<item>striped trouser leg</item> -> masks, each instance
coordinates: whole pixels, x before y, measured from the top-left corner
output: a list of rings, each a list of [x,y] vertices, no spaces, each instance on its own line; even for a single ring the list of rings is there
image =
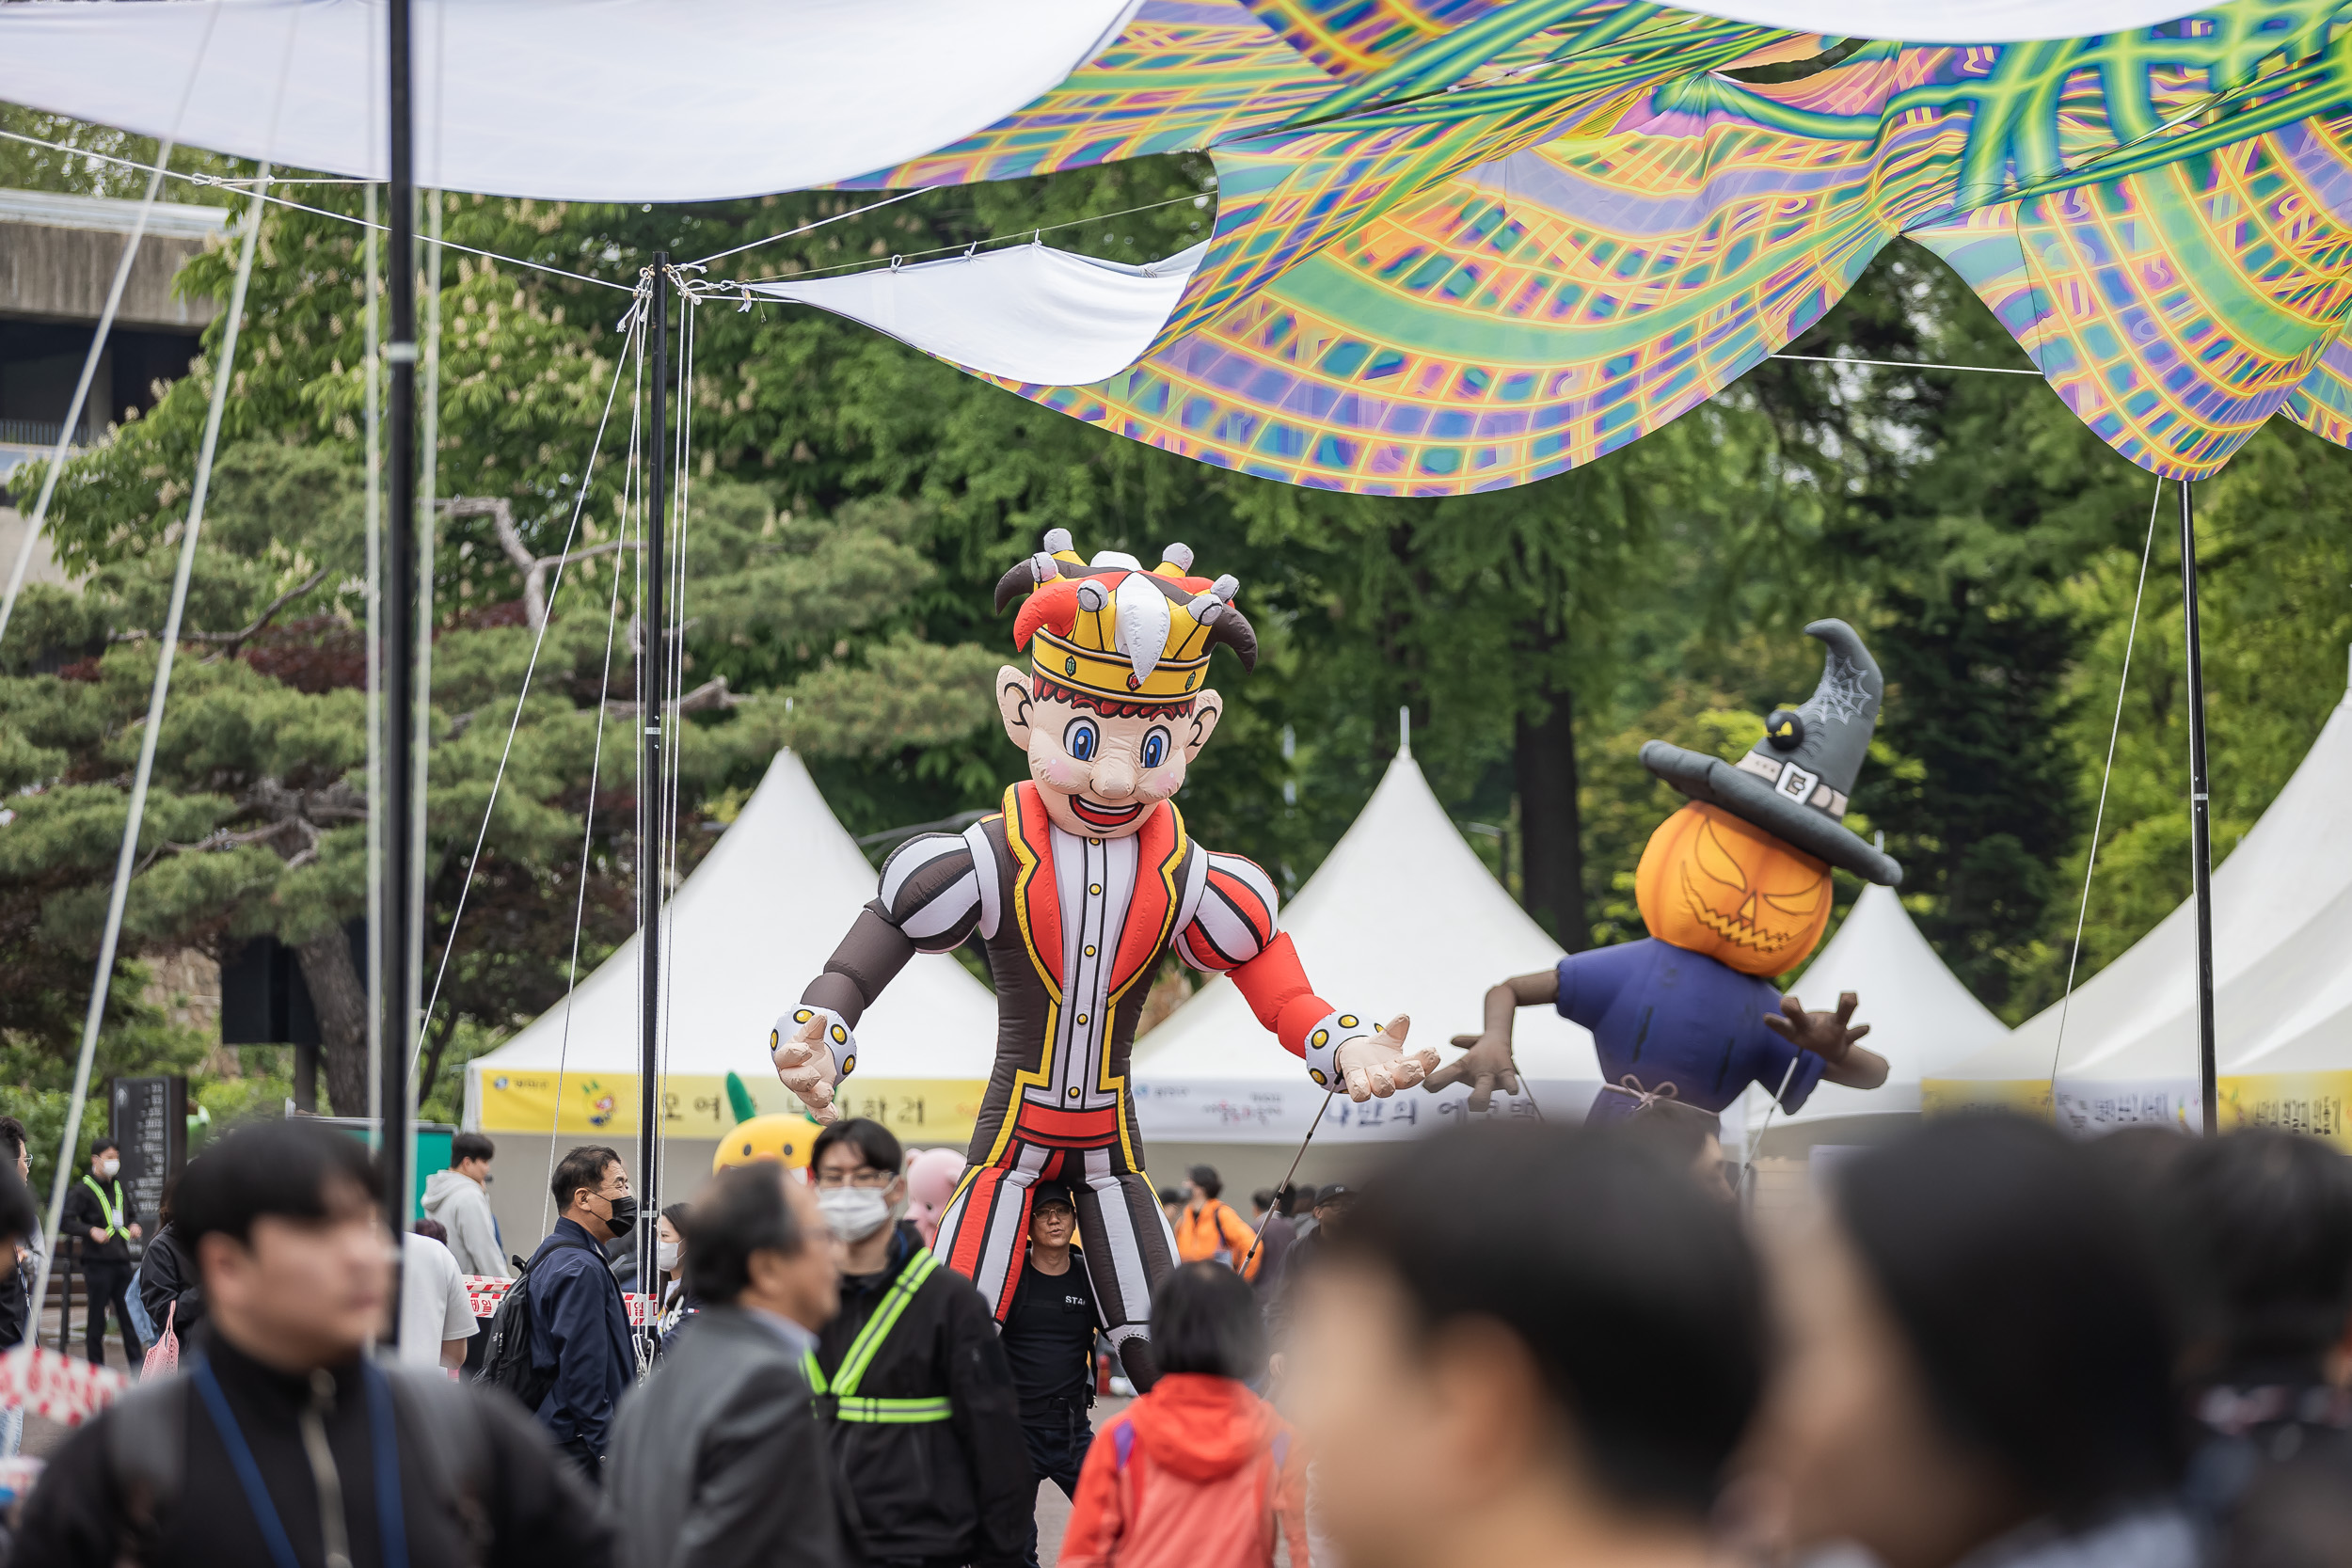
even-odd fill
[[[1056,1151],[1016,1141],[1007,1148],[1001,1162],[967,1172],[961,1188],[943,1213],[931,1250],[950,1268],[971,1279],[1000,1323],[1009,1312],[1027,1249],[1026,1234],[1031,1186]]]
[[[1073,1158],[1083,1162],[1083,1175],[1069,1171],[1077,1205],[1079,1237],[1105,1337],[1118,1351],[1129,1377],[1142,1391],[1156,1378],[1149,1354],[1149,1323],[1152,1289],[1175,1267],[1174,1239],[1148,1179],[1139,1173],[1113,1171],[1109,1149],[1087,1150]]]

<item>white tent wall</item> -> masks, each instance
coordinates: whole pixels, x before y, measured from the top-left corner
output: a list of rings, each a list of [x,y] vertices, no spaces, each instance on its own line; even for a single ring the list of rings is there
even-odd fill
[[[1412,1017],[1407,1044],[1445,1047],[1451,1036],[1478,1027],[1485,990],[1499,979],[1556,965],[1562,949],[1517,906],[1462,839],[1406,749],[1400,752],[1358,819],[1280,917],[1319,995],[1384,1022],[1401,1011]],[[1215,978],[1138,1043],[1132,1075],[1141,1130],[1156,1171],[1171,1145],[1297,1147],[1326,1098],[1293,1057],[1263,1028],[1232,982]],[[1530,1008],[1517,1020],[1517,1056],[1533,1096],[1497,1101],[1489,1115],[1581,1120],[1600,1083],[1590,1035],[1549,1009]],[[1333,1098],[1315,1134],[1315,1150],[1401,1141],[1467,1116],[1468,1088],[1457,1086],[1435,1095],[1417,1088],[1358,1107],[1343,1093]]]
[[[1913,1124],[1921,1109],[1921,1081],[2005,1040],[2010,1031],[1947,968],[1910,918],[1894,889],[1867,885],[1830,941],[1786,990],[1815,1010],[1834,1008],[1841,992],[1853,991],[1859,1000],[1854,1022],[1871,1025],[1866,1046],[1889,1061],[1888,1082],[1870,1091],[1822,1082],[1796,1113],[1774,1111],[1768,1085],[1753,1086],[1747,1097],[1748,1124],[1760,1134],[1756,1153],[1764,1158],[1797,1158],[1815,1146],[1877,1142]]]
[[[2352,1070],[2352,1035],[2320,1029],[2352,950],[2352,800],[2343,782],[2352,774],[2352,692],[2347,692],[2277,799],[2213,875],[2217,1047],[2220,1097],[2227,1107],[2234,1076],[2273,1070],[2298,1078]],[[2090,1132],[2143,1122],[2195,1127],[2201,1123],[2196,1067],[2194,910],[2184,903],[2131,949],[2074,991],[2071,1006],[2057,1004],[2023,1025],[2006,1041],[1930,1078],[1924,1095],[1930,1110],[1990,1103],[2053,1112],[2071,1129]],[[2243,1115],[2224,1110],[2225,1125],[2270,1115],[2298,1096],[2295,1085],[2242,1085]]]
[[[727,832],[670,902],[664,948],[668,958],[664,1136],[714,1139],[732,1125],[723,1076],[736,1071],[763,1112],[797,1110],[799,1104],[777,1081],[769,1058],[769,1031],[818,973],[877,885],[876,873],[830,811],[800,759],[783,751]],[[562,1002],[501,1047],[468,1064],[465,1125],[489,1132],[633,1139],[638,1123],[640,1026],[638,947],[632,937]],[[858,1069],[841,1088],[845,1108],[883,1121],[909,1142],[962,1145],[968,1138],[993,1053],[996,1013],[992,993],[950,955],[916,955],[861,1022]]]

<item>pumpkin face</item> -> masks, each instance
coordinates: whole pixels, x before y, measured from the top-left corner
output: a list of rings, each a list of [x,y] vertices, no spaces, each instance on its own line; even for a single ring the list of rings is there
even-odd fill
[[[1673,945],[1710,957],[1741,973],[1769,977],[1794,969],[1811,953],[1825,928],[1832,905],[1831,875],[1826,863],[1716,806],[1692,800],[1661,823],[1647,843],[1636,873],[1636,901],[1651,935]]]

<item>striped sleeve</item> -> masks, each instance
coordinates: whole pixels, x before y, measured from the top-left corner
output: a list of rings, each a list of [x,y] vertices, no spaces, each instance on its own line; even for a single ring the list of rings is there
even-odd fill
[[[924,952],[944,952],[958,946],[971,935],[983,913],[979,873],[969,840],[965,836],[931,833],[910,839],[894,851],[883,866],[875,911]]]
[[[1205,873],[1174,943],[1181,959],[1197,970],[1229,972],[1259,956],[1276,938],[1278,896],[1272,881],[1261,868],[1245,857],[1214,851],[1205,853]]]

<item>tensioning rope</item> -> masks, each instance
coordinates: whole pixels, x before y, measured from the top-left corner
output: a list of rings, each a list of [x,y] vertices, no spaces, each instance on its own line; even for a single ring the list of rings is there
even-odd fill
[[[135,170],[160,173],[163,177],[203,187],[243,188],[247,182],[170,169],[115,155],[105,154],[1,129],[0,137]],[[623,292],[633,292],[635,286],[442,239],[437,243],[445,247],[516,266]],[[387,225],[257,191],[254,197],[277,207],[298,211],[349,224],[389,230]],[[367,184],[360,181],[321,182],[325,182]]]
[[[622,585],[629,574],[623,568],[628,550],[630,503],[636,492],[642,444],[644,309],[642,299],[624,321],[623,362],[636,364],[636,378],[632,388],[631,420],[616,507],[616,544],[604,657],[595,722],[591,774],[583,812],[582,846],[577,881],[575,918],[560,1035],[556,1091],[550,1116],[547,1175],[542,1183],[543,1205],[542,1232],[551,1227],[552,1179],[560,1132],[574,1003],[576,998],[586,887],[592,856],[604,732],[610,699],[611,675]]]
[[[628,342],[638,328],[629,326],[583,470],[564,538],[546,600],[546,609],[535,633],[474,846],[459,893],[432,990],[419,1020],[411,1051],[412,1076],[453,955],[471,885],[480,862],[542,650],[553,621],[571,554],[596,473],[596,467],[620,384],[629,365]]]
[[[92,985],[46,1220],[51,1245],[40,1251],[30,1302],[44,1304],[59,1237],[65,1196],[75,1167],[80,1128],[120,936],[126,904],[205,508],[263,214],[263,204],[258,193],[247,214],[186,516],[182,525],[181,548],[160,644]]]
[[[2071,1004],[2071,997],[2081,948],[2104,816],[2122,717],[2137,631],[2153,546],[2153,534],[2164,482],[2159,477],[2153,496],[2119,684],[2116,706],[2086,866],[2086,872],[2049,1074],[2053,1116],[2056,1112],[2056,1085]]]

